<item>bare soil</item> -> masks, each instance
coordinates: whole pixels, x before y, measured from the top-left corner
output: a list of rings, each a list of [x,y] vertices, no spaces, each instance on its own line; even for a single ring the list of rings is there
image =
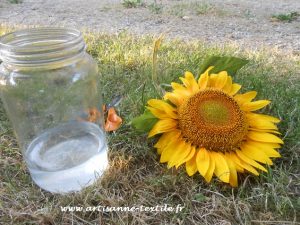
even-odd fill
[[[197,39],[220,44],[229,42],[233,42],[243,47],[254,49],[264,46],[269,46],[285,50],[299,53],[300,49],[300,17],[291,22],[285,22],[276,20],[271,16],[283,13],[300,12],[300,0],[237,0],[190,0],[186,1],[182,0],[164,0],[160,1],[146,0],[135,8],[126,8],[120,0],[25,0],[21,3],[13,4],[6,0],[0,0],[0,24],[5,25],[14,26],[18,25],[25,26],[37,25],[46,26],[64,26],[108,33],[118,33],[125,30],[131,33],[140,35],[147,34],[158,34],[166,31],[169,38]]]

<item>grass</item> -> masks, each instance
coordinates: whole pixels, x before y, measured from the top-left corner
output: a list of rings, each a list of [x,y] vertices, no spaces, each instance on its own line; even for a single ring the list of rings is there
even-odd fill
[[[15,4],[19,4],[23,2],[23,0],[8,0],[9,3]]]
[[[206,14],[210,12],[214,9],[214,6],[211,4],[203,2],[202,4],[197,4],[196,7],[196,11],[198,15],[202,15]]]
[[[297,20],[297,19],[300,15],[298,12],[291,12],[289,13],[283,14],[273,15],[272,18],[274,20],[284,22],[289,22],[289,23],[295,20]]]
[[[10,123],[0,102],[0,167],[1,171],[0,196],[0,224],[189,224],[295,224],[299,220],[300,202],[299,197],[300,155],[300,105],[300,56],[287,55],[268,48],[253,52],[233,46],[214,46],[199,42],[185,42],[178,40],[164,41],[158,53],[158,66],[159,82],[168,84],[172,81],[179,81],[178,76],[182,75],[184,71],[189,70],[196,74],[205,57],[211,55],[234,55],[250,59],[250,63],[235,76],[235,81],[244,85],[242,90],[257,90],[260,98],[272,99],[272,103],[265,112],[281,118],[280,128],[285,144],[280,151],[282,158],[276,159],[268,174],[262,173],[258,178],[247,174],[240,176],[240,186],[236,188],[221,184],[215,177],[209,185],[199,175],[188,177],[183,168],[168,170],[165,164],[160,164],[158,156],[153,148],[153,140],[148,140],[145,134],[138,134],[130,125],[130,120],[141,113],[148,98],[160,97],[151,81],[151,62],[153,42],[153,37],[134,37],[124,33],[117,35],[95,34],[86,34],[85,38],[88,46],[88,52],[98,61],[104,93],[104,102],[108,102],[118,93],[124,96],[118,111],[124,120],[123,126],[117,132],[108,134],[110,167],[101,180],[81,192],[63,196],[50,194],[41,190],[32,182],[20,153]],[[151,206],[167,204],[171,206],[184,205],[184,209],[181,213],[153,212],[130,213],[126,212],[62,212],[59,206],[132,206],[140,205]],[[2,28],[0,33],[5,33],[8,29]]]
[[[190,2],[184,2],[175,4],[170,7],[167,11],[169,14],[175,16],[180,17],[194,15],[198,16],[207,15],[223,16],[227,13],[224,10],[218,7],[217,6],[205,1],[201,2],[194,1]]]
[[[141,0],[123,0],[122,3],[125,8],[135,8],[143,4],[143,1]]]
[[[159,14],[163,12],[163,9],[164,7],[162,3],[157,3],[157,1],[154,1],[154,2],[148,5],[148,9],[153,13],[155,14]]]

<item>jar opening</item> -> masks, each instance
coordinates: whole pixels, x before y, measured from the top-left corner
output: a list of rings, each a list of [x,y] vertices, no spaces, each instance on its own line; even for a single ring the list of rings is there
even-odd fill
[[[21,30],[3,35],[0,39],[0,59],[9,65],[27,67],[33,67],[46,66],[50,64],[76,60],[80,55],[84,53],[85,45],[81,32],[75,29],[61,28],[33,28],[31,29]]]

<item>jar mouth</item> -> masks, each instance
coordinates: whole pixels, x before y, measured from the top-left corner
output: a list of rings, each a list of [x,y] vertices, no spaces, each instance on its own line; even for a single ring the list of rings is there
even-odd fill
[[[55,62],[59,62],[76,57],[84,52],[85,48],[85,44],[81,32],[75,29],[63,28],[50,28],[47,27],[43,28],[32,28],[9,33],[0,37],[0,59],[5,63],[13,65],[28,66],[33,66],[44,65]]]

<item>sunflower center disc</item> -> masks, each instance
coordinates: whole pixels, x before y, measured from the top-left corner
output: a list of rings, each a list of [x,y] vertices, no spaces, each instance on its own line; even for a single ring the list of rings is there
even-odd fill
[[[210,150],[223,152],[230,151],[239,146],[245,135],[247,130],[247,125],[244,114],[235,100],[227,94],[219,90],[211,89],[206,89],[208,90],[201,91],[187,99],[179,108],[179,126],[184,137],[193,144]]]

